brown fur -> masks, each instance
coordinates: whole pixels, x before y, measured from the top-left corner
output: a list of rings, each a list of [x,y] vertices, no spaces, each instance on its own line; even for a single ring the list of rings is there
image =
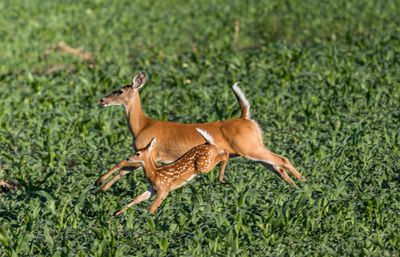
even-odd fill
[[[301,180],[307,181],[293,166],[286,157],[280,156],[271,152],[263,146],[261,131],[255,121],[249,118],[249,113],[242,113],[241,118],[215,122],[191,124],[185,124],[166,121],[153,120],[144,115],[142,108],[138,89],[142,87],[146,80],[145,72],[141,72],[133,78],[132,86],[126,86],[105,97],[100,100],[100,104],[105,106],[114,105],[122,105],[125,107],[127,123],[130,130],[133,136],[133,145],[135,150],[143,148],[152,138],[157,137],[157,145],[152,153],[153,159],[157,162],[172,162],[194,147],[204,143],[204,139],[197,132],[195,128],[203,129],[213,136],[215,142],[219,147],[228,151],[231,157],[238,156],[242,156],[256,161],[261,163],[291,185],[297,186],[285,171],[287,170]],[[95,184],[96,186],[100,186],[108,176],[120,169],[124,168],[120,173],[104,186],[101,188],[105,191],[117,180],[130,171],[126,171],[140,166],[136,163],[129,163],[124,159],[106,173],[99,177]],[[235,93],[242,111],[249,111],[249,108],[245,108],[244,102],[240,98],[236,92]]]

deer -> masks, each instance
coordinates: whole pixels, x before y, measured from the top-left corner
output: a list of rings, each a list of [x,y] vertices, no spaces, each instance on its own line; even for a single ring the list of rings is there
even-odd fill
[[[229,158],[233,157],[242,156],[261,164],[273,172],[286,182],[294,187],[299,188],[286,172],[288,171],[301,181],[306,181],[306,178],[302,176],[290,162],[287,157],[281,156],[270,151],[263,145],[262,132],[257,122],[251,119],[250,110],[250,105],[244,94],[238,86],[239,82],[235,83],[232,88],[241,109],[241,116],[238,118],[214,122],[186,124],[168,121],[154,120],[146,116],[143,111],[140,98],[139,91],[145,84],[146,80],[146,72],[140,72],[133,77],[131,85],[127,85],[100,99],[100,105],[105,106],[120,105],[124,106],[128,128],[133,137],[133,147],[135,151],[144,148],[153,137],[157,137],[157,143],[152,152],[152,157],[155,162],[169,163],[175,160],[194,147],[204,143],[204,138],[197,133],[196,127],[206,131],[213,136],[215,143],[221,148],[229,152]],[[96,180],[95,186],[101,186],[108,177],[119,170],[117,174],[101,188],[104,191],[108,190],[119,178],[140,167],[139,163],[122,160]],[[218,181],[222,184],[229,184],[229,181],[224,179],[224,172],[222,169],[219,174]]]
[[[135,154],[125,159],[129,163],[133,163],[141,165],[144,171],[145,176],[149,182],[148,190],[138,196],[124,208],[115,213],[114,216],[120,215],[127,209],[134,205],[150,198],[155,194],[158,194],[150,209],[150,213],[154,213],[167,196],[169,192],[183,186],[189,181],[193,179],[197,174],[206,173],[210,171],[221,161],[221,172],[225,170],[229,156],[229,152],[218,147],[215,143],[212,136],[202,129],[196,128],[196,129],[204,139],[206,143],[194,147],[175,161],[160,167],[153,161],[151,153],[156,143],[157,137],[153,138],[145,148],[137,150]]]

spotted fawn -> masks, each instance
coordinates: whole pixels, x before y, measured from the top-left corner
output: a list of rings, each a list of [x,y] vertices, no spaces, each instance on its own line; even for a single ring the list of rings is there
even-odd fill
[[[138,196],[124,208],[114,214],[114,216],[118,216],[128,208],[144,200],[149,199],[152,195],[157,194],[156,198],[150,209],[150,213],[153,213],[165,199],[169,192],[184,185],[200,173],[207,173],[213,169],[219,162],[222,162],[219,178],[219,183],[228,184],[230,183],[224,179],[224,172],[229,156],[229,152],[220,148],[215,144],[212,136],[204,130],[196,128],[206,142],[204,144],[196,146],[190,150],[174,162],[159,167],[153,160],[152,152],[156,142],[156,138],[153,138],[149,144],[144,148],[139,150],[133,155],[126,160],[131,163],[139,163],[142,167],[149,184],[148,190]]]

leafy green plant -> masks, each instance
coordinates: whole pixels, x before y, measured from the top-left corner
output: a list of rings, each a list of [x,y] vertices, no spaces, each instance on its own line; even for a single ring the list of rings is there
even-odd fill
[[[0,190],[0,256],[86,256],[331,256],[398,256],[400,247],[399,198],[400,123],[399,1],[350,1],[231,1],[227,3],[216,1],[86,1],[0,1],[0,180],[18,180],[18,189],[8,192]],[[123,110],[118,107],[99,108],[98,99],[129,82],[134,74],[145,69],[149,78],[140,93],[144,112],[154,119],[191,123],[236,118],[240,112],[230,86],[238,80],[251,105],[252,116],[263,130],[264,144],[273,151],[288,157],[308,181],[300,184],[301,190],[291,187],[261,165],[243,158],[229,159],[226,174],[233,186],[222,186],[217,181],[216,170],[196,178],[188,185],[171,193],[154,215],[147,214],[151,201],[141,202],[117,219],[111,218],[112,214],[148,186],[140,169],[124,177],[105,193],[92,186],[98,176],[121,159],[132,154],[133,149]]]

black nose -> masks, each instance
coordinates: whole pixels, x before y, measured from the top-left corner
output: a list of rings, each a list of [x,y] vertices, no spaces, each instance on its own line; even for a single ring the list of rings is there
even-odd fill
[[[101,98],[100,100],[100,104],[104,104],[104,98]]]

